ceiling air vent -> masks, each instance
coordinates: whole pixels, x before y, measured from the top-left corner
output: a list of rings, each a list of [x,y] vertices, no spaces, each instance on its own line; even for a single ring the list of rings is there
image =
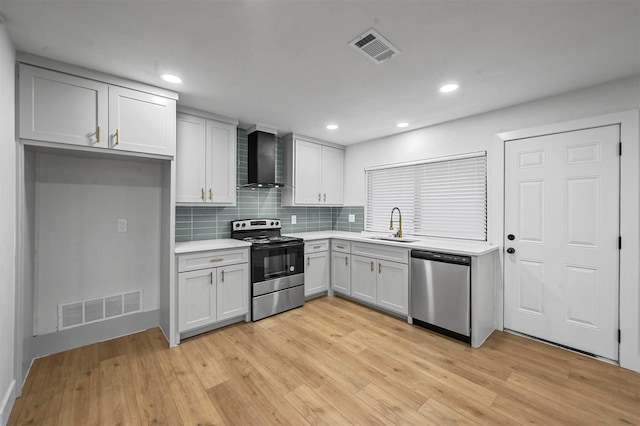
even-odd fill
[[[399,50],[377,32],[372,29],[370,29],[348,44],[361,53],[366,57],[375,63],[381,63],[395,55],[401,53]]]

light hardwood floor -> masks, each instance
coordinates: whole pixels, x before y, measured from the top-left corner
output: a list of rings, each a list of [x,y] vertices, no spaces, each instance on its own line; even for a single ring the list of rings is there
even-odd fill
[[[307,302],[304,307],[253,323],[241,323],[183,341],[179,347],[170,350],[160,331],[155,329],[39,359],[35,363],[25,385],[23,396],[16,401],[8,425],[160,424],[175,425],[218,424],[253,425],[286,424],[353,424],[360,425],[393,424],[429,425],[452,424],[577,424],[640,424],[640,375],[590,358],[507,333],[495,332],[479,350],[337,297],[326,297]]]

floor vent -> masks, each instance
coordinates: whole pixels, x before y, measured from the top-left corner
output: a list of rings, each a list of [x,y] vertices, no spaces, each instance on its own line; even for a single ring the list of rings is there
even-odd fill
[[[101,321],[142,311],[142,291],[135,291],[106,297],[71,303],[58,305],[58,330],[62,330],[82,325]]]
[[[383,62],[395,55],[402,52],[394,46],[377,32],[372,29],[370,29],[356,38],[356,39],[348,44],[373,62],[378,64]]]

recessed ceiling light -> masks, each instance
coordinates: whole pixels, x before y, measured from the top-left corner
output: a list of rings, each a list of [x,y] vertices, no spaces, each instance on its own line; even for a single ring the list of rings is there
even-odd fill
[[[330,124],[325,127],[329,130],[334,130],[338,129],[338,125],[334,124]]]
[[[409,123],[405,122],[401,122],[396,124],[396,126],[399,128],[404,128],[409,126]]]
[[[171,74],[164,74],[160,77],[164,80],[170,83],[177,84],[181,83],[182,81],[183,80],[179,77]]]
[[[452,92],[458,89],[458,84],[454,83],[449,83],[451,84],[447,84],[440,87],[439,91],[442,93],[447,93]]]

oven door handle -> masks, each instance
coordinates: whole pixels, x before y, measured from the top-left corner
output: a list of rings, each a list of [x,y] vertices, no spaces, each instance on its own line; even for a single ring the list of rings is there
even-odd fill
[[[287,248],[295,247],[304,248],[304,243],[296,242],[292,243],[274,244],[260,244],[252,245],[252,250],[267,250]]]

